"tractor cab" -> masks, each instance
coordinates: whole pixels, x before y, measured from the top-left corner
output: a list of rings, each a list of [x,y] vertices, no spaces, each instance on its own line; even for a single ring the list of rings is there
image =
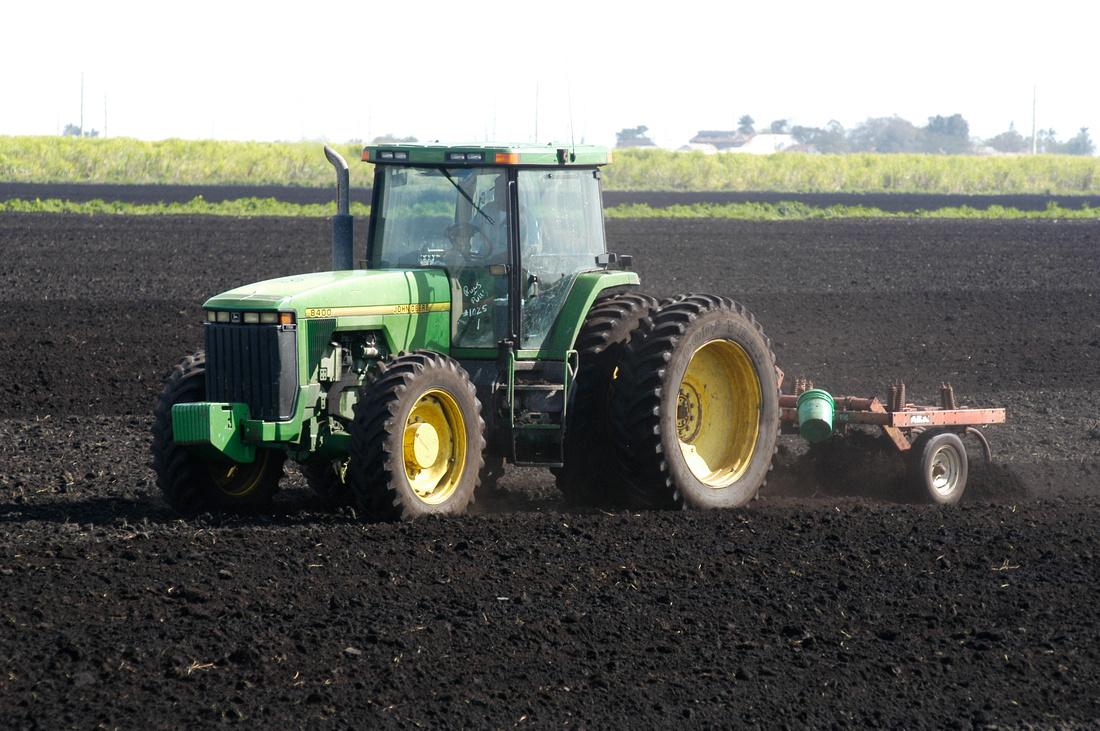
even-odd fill
[[[607,152],[599,148],[447,146],[433,145],[382,145],[365,148],[362,158],[376,164],[366,266],[369,270],[439,268],[446,270],[452,292],[452,353],[464,358],[496,358],[502,342],[520,352],[545,351],[552,332],[579,275],[606,268],[606,249],[598,168],[608,162]]]

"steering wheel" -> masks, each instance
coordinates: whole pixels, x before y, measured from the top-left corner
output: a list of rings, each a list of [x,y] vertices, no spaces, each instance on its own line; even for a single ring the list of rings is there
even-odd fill
[[[464,222],[449,225],[444,232],[455,249],[468,261],[482,261],[489,258],[493,250],[493,243],[487,234],[479,227],[469,222]],[[474,246],[476,238],[478,246]]]

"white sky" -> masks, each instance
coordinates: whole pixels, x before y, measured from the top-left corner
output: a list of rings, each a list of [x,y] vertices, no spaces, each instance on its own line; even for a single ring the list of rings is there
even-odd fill
[[[796,124],[820,126],[835,118],[849,128],[872,116],[899,115],[921,126],[930,115],[960,113],[970,122],[972,135],[990,137],[1014,122],[1020,132],[1030,134],[1033,83],[1039,85],[1039,128],[1054,128],[1061,140],[1087,125],[1100,141],[1100,95],[1096,94],[1100,5],[1093,0],[905,2],[845,0],[746,4],[682,0],[651,5],[643,3],[485,1],[432,3],[410,0],[387,2],[157,2],[10,0],[0,10],[0,134],[57,134],[66,123],[79,121],[81,71],[85,76],[85,128],[104,129],[109,136],[290,140],[364,140],[388,132],[428,139],[533,140],[538,87],[538,140],[568,139],[571,100],[575,140],[611,144],[618,128],[646,124],[659,145],[679,146],[700,129],[730,129],[739,115],[751,114],[760,126],[783,117]]]

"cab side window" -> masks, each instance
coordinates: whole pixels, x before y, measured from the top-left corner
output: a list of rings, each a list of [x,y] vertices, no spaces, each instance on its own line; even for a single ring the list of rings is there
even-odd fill
[[[606,251],[599,183],[594,169],[522,169],[518,174],[522,306],[522,326],[521,349],[536,349],[541,347],[560,312],[577,274],[596,268],[596,256]]]

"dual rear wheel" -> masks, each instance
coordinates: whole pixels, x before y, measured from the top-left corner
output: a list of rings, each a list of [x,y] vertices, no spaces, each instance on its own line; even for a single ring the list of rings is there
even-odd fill
[[[632,343],[620,369],[615,403],[611,416],[619,467],[628,496],[638,505],[667,508],[728,508],[742,506],[755,497],[770,470],[780,423],[774,355],[760,325],[743,306],[727,298],[710,295],[687,295],[667,301],[653,314],[651,327]]]

